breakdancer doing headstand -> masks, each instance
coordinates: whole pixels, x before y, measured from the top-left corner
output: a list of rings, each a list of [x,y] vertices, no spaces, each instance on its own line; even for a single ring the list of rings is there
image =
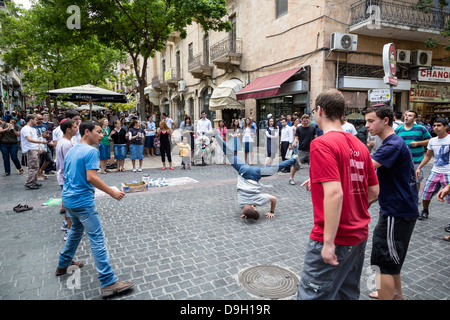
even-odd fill
[[[284,169],[293,166],[299,169],[300,166],[297,155],[276,165],[259,167],[246,164],[245,161],[239,158],[235,155],[233,150],[228,147],[218,133],[215,136],[218,143],[222,150],[226,151],[226,157],[238,173],[237,189],[238,197],[238,205],[244,210],[240,218],[250,218],[258,220],[260,215],[254,206],[262,206],[270,202],[271,205],[270,212],[266,214],[266,218],[273,218],[277,200],[275,196],[269,194],[261,193],[261,190],[263,186],[260,182],[261,178],[271,176]]]

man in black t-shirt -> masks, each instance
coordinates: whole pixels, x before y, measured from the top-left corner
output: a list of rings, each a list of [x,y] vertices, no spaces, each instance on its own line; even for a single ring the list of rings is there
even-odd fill
[[[310,145],[313,139],[317,137],[316,130],[314,126],[310,126],[310,117],[308,114],[304,114],[301,118],[301,124],[296,129],[294,139],[292,146],[294,147],[298,144],[298,157],[300,163],[309,163],[310,159]],[[291,170],[289,183],[292,185],[295,185],[294,176],[297,170],[293,167]],[[301,170],[304,167],[300,167]]]

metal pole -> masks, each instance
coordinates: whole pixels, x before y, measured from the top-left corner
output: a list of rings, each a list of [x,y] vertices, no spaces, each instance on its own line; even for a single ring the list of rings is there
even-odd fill
[[[394,92],[394,86],[392,85],[390,85],[390,105],[393,110],[394,104],[393,106]]]

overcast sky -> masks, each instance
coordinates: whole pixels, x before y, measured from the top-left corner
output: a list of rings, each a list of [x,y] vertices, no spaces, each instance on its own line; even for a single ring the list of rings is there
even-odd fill
[[[31,1],[29,0],[14,0],[12,1],[18,4],[21,4],[24,8],[29,9],[31,5]]]

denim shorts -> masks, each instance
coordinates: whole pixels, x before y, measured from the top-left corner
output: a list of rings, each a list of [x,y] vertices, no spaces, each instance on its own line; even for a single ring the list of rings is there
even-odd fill
[[[99,144],[100,160],[109,160],[110,158],[110,145],[105,145],[101,143]]]
[[[114,145],[114,156],[116,160],[126,159],[126,145],[124,144],[120,145]]]
[[[253,152],[253,142],[244,142],[244,152],[246,153]]]
[[[144,159],[143,151],[143,147],[142,143],[141,145],[130,144],[129,148],[130,152],[130,158],[131,160]]]

